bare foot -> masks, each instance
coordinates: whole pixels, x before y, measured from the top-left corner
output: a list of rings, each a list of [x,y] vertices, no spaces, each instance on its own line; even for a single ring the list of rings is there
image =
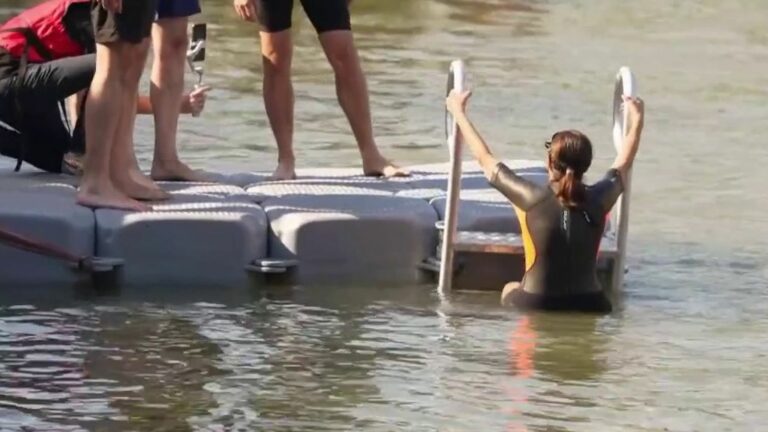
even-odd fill
[[[176,160],[177,161],[167,162],[153,161],[151,172],[151,178],[156,181],[177,181],[200,182],[204,182],[208,180],[204,174],[194,171],[187,165],[180,161]]]
[[[393,177],[405,177],[410,176],[410,172],[397,166],[380,155],[376,155],[378,156],[363,160],[363,171],[365,176],[382,177],[390,178]]]
[[[279,161],[278,165],[269,180],[274,180],[278,181],[285,180],[296,180],[295,167],[295,162],[291,161],[289,162],[283,161]]]
[[[102,208],[106,208],[138,212],[151,210],[152,208],[127,196],[111,184],[96,186],[84,185],[79,188],[76,201],[80,205],[94,209]]]
[[[152,201],[165,200],[170,198],[170,194],[166,192],[156,185],[152,180],[137,169],[130,169],[127,174],[121,175],[114,175],[112,179],[115,186],[125,194],[134,199],[141,200]]]

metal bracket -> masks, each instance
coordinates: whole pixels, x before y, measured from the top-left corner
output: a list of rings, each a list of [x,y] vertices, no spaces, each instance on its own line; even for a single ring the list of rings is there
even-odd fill
[[[200,40],[192,42],[191,41],[191,45],[186,55],[189,61],[192,62],[192,58],[193,60],[205,46],[205,40]]]
[[[433,273],[438,274],[440,273],[441,263],[440,258],[433,256],[426,259],[416,266],[419,268],[419,269]],[[466,264],[463,260],[457,259],[454,262],[454,267],[452,271],[452,275],[456,276],[462,273],[466,267]]]
[[[186,56],[187,62],[190,68],[198,77],[198,85],[202,84],[203,71],[204,71],[202,64],[198,65],[195,64],[195,59],[200,52],[204,49],[206,45],[205,40],[200,40],[192,42],[193,44],[187,52]]]
[[[298,260],[263,259],[255,260],[246,266],[246,271],[265,274],[276,274],[285,273],[290,269],[299,265]]]
[[[120,258],[104,257],[89,257],[77,264],[72,264],[72,267],[78,271],[83,271],[91,273],[109,273],[124,265],[124,259]]]
[[[440,260],[436,257],[429,257],[417,266],[420,269],[434,273],[440,273]]]

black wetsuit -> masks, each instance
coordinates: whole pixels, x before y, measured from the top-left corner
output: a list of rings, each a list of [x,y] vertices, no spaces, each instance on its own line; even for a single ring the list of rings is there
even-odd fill
[[[596,264],[599,247],[605,227],[606,216],[623,190],[620,173],[611,169],[602,180],[586,188],[586,200],[579,208],[569,208],[561,204],[551,187],[538,185],[522,178],[503,164],[498,163],[490,183],[512,202],[519,219],[524,244],[526,273],[519,288],[512,293],[512,302],[519,307],[555,310],[580,310],[600,312],[610,311],[611,305],[597,279]]]

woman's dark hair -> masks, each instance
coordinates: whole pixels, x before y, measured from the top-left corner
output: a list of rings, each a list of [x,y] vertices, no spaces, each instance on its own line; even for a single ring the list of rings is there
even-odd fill
[[[592,159],[592,146],[588,137],[579,131],[573,130],[567,130],[555,133],[547,144],[547,148],[549,152],[549,166],[554,173],[553,182],[557,184],[556,193],[558,198],[562,204],[568,207],[577,207],[585,201],[585,187],[582,181],[583,175],[591,165]]]

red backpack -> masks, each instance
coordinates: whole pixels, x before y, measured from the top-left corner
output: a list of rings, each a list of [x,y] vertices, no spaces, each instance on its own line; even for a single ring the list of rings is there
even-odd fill
[[[74,4],[90,3],[90,0],[47,0],[21,13],[0,26],[0,46],[15,58],[21,59],[22,64],[27,62],[36,63],[68,57],[82,55],[87,53],[87,47],[72,36],[75,29],[68,29],[65,22],[65,17],[70,7]]]

